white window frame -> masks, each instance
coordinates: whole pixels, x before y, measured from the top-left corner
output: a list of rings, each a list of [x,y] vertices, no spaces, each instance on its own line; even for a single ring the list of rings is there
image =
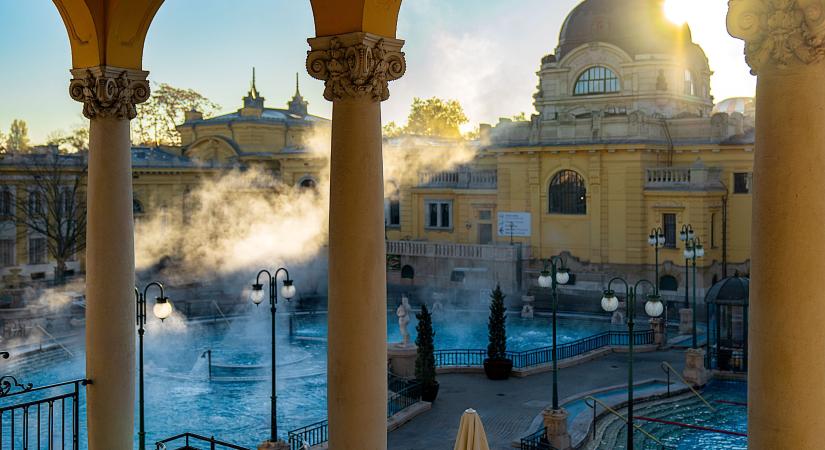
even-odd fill
[[[432,200],[426,200],[424,205],[425,211],[425,229],[436,230],[452,230],[454,222],[453,217],[453,200],[442,200],[434,199]],[[437,216],[436,220],[437,226],[431,226],[431,218],[430,209],[433,204],[438,205],[436,209]],[[444,221],[442,213],[442,205],[446,204],[448,207],[448,218],[449,222],[448,226],[444,226]]]

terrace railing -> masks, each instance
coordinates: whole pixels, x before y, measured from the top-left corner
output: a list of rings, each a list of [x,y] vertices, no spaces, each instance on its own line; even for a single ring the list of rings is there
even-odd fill
[[[288,432],[288,443],[291,450],[301,450],[308,449],[314,446],[322,444],[328,441],[328,421],[324,420]]]
[[[74,380],[36,388],[30,383],[20,383],[14,376],[2,376],[0,380],[0,450],[55,448],[78,450],[80,429],[79,407],[82,388],[91,382],[87,380]]]
[[[613,346],[628,346],[629,338],[628,333],[623,331],[607,331],[595,335],[557,346],[557,355],[559,360],[576,357],[604,347]],[[460,349],[456,350],[435,350],[436,367],[469,367],[482,366],[487,354],[486,350],[480,349]],[[552,362],[552,345],[541,348],[518,352],[507,351],[507,357],[512,360],[514,368],[523,369],[549,364]],[[654,330],[643,330],[634,332],[634,345],[649,345],[654,343]]]
[[[207,437],[192,433],[185,433],[175,436],[156,442],[156,450],[235,450],[252,450],[252,449],[225,442],[218,440],[213,437]]]
[[[546,428],[541,428],[541,429],[530,435],[521,439],[520,442],[520,450],[557,450],[553,447],[552,447],[546,438]]]

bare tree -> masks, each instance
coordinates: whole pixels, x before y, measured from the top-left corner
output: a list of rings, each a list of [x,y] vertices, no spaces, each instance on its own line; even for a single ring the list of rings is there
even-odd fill
[[[37,245],[44,245],[49,257],[55,261],[55,282],[63,283],[68,261],[86,248],[86,192],[85,187],[87,167],[86,153],[60,154],[56,149],[47,153],[15,155],[20,161],[20,166],[24,173],[24,188],[19,190],[15,201],[18,219],[24,225],[23,230],[26,239],[34,238],[42,240]],[[30,255],[35,254],[41,249],[30,249]]]

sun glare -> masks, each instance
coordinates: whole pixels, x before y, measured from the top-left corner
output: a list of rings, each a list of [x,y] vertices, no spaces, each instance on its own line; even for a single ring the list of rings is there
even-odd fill
[[[683,24],[687,22],[690,2],[686,0],[666,0],[664,4],[664,11],[667,18],[671,21],[677,24]]]

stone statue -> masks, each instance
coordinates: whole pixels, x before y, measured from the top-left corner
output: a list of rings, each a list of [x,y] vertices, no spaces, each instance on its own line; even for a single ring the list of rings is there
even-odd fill
[[[404,295],[402,295],[402,302],[396,312],[398,319],[399,327],[402,338],[401,346],[405,347],[409,346],[410,335],[407,328],[410,321],[410,314],[412,310],[409,304],[409,299]]]

